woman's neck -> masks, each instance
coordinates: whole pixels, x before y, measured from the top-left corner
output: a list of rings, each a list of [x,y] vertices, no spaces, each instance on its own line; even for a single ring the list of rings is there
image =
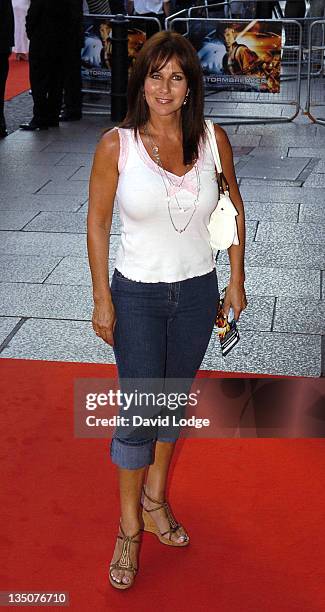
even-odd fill
[[[182,139],[182,128],[181,115],[180,115],[175,114],[168,116],[163,117],[151,114],[149,118],[147,124],[147,128],[150,132],[152,136],[162,136],[165,138],[172,140],[177,140]]]

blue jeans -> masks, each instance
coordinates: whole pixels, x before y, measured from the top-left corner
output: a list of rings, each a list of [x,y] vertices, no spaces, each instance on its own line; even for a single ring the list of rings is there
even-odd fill
[[[136,388],[143,381],[143,391],[157,391],[156,381],[165,380],[164,392],[176,391],[173,381],[177,380],[177,392],[189,392],[188,383],[194,379],[204,357],[212,332],[216,316],[219,293],[217,278],[215,269],[204,275],[173,283],[160,282],[150,283],[128,280],[115,268],[111,284],[111,292],[116,314],[116,323],[114,331],[114,350],[121,388],[125,379],[130,388],[130,379],[137,379]],[[111,460],[122,468],[131,469],[139,469],[154,462],[155,441],[175,442],[179,434],[179,427],[172,430],[158,424],[151,427],[141,425],[134,430],[119,426],[115,429],[110,448]],[[164,416],[168,411],[168,407],[158,408],[154,405],[151,416]],[[179,379],[185,380],[186,388],[179,389]],[[177,410],[177,418],[182,417],[183,411],[180,406]],[[121,407],[120,416],[127,416]]]

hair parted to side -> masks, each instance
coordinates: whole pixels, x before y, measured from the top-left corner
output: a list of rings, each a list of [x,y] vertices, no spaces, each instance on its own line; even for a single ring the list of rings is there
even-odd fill
[[[150,117],[150,110],[143,96],[144,81],[147,76],[160,69],[173,57],[177,59],[185,75],[190,92],[186,104],[182,106],[181,113],[182,117],[183,149],[184,164],[192,164],[198,156],[200,140],[205,140],[204,105],[203,80],[201,66],[195,50],[191,43],[178,33],[167,31],[162,31],[152,36],[144,45],[138,55],[134,64],[129,78],[128,91],[128,111],[125,119],[121,124],[122,128],[133,128],[137,138],[139,128],[144,126]]]

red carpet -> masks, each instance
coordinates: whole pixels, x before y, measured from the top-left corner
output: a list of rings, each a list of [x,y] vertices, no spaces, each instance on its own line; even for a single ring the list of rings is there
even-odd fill
[[[6,85],[5,96],[5,100],[8,100],[16,96],[30,88],[29,79],[29,63],[25,61],[17,61],[15,58],[15,54],[11,54],[9,61],[9,72],[7,81]]]
[[[140,569],[134,588],[128,592],[116,592],[107,582],[107,569],[114,543],[119,514],[116,470],[109,461],[106,440],[75,439],[73,435],[73,380],[78,377],[107,377],[113,375],[113,366],[86,364],[1,359],[2,439],[0,454],[2,468],[0,542],[3,561],[0,579],[0,591],[68,591],[70,595],[70,610],[78,612],[134,611],[147,610],[241,612],[320,612],[325,610],[325,532],[324,528],[325,476],[324,440],[318,439],[285,439],[180,440],[172,475],[170,498],[177,517],[183,521],[192,536],[189,549],[176,549],[162,545],[151,534],[145,534],[140,556]]]

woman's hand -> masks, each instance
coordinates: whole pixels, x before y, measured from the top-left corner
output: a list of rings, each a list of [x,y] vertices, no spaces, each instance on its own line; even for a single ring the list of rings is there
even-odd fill
[[[224,314],[228,317],[230,307],[232,307],[234,311],[234,317],[236,321],[238,321],[240,314],[247,306],[247,302],[245,290],[243,282],[230,281],[226,290],[223,308]]]
[[[114,345],[114,341],[113,334],[116,322],[115,308],[112,301],[108,299],[104,299],[104,300],[96,302],[93,311],[92,322],[93,328],[97,336],[102,338],[107,343],[112,346]]]

